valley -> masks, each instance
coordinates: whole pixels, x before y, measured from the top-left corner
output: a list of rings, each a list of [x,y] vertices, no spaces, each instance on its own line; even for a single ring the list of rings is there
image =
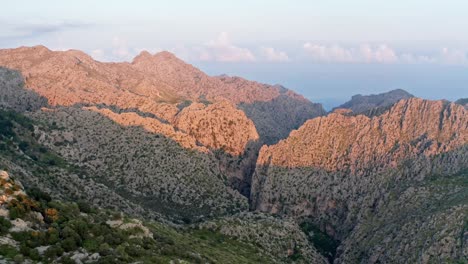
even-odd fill
[[[48,263],[77,258],[83,254],[83,263],[317,263],[464,263],[468,255],[468,111],[463,101],[424,100],[401,90],[370,96],[356,95],[348,102],[327,113],[322,106],[280,85],[269,85],[230,76],[210,76],[166,51],[154,54],[143,51],[130,62],[108,63],[100,62],[78,50],[54,51],[42,46],[0,50],[0,167],[5,177],[2,194],[13,193],[2,205],[2,225],[9,226],[0,237],[0,247],[7,262],[19,258]],[[75,246],[70,248],[56,241],[26,242],[32,239],[17,238],[11,222],[18,218],[25,220],[24,237],[33,232],[44,234],[50,228],[65,229],[73,217],[85,222],[89,228],[76,236]],[[121,241],[106,242],[109,248],[93,248],[88,241],[101,237],[95,226],[102,222],[103,228],[122,237]],[[31,207],[18,217],[12,217],[13,201],[27,201],[17,195],[28,195],[41,206]],[[129,223],[151,238],[123,231],[111,222]],[[47,220],[48,209],[56,209],[63,220]],[[46,255],[38,253],[41,247],[47,247]],[[60,248],[52,254],[48,255],[49,248]],[[83,211],[80,204],[93,209]],[[36,196],[37,190],[47,198]]]

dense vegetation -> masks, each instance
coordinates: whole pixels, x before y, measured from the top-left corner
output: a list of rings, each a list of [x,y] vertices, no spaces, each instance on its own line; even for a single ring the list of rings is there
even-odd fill
[[[15,198],[0,206],[9,212],[8,217],[0,217],[0,238],[11,238],[14,244],[0,243],[0,258],[19,263],[26,261],[49,263],[56,261],[60,263],[75,263],[73,257],[82,254],[84,263],[93,259],[100,263],[125,263],[141,261],[143,263],[167,263],[171,261],[182,263],[273,263],[275,258],[257,245],[219,232],[195,226],[174,226],[155,221],[142,223],[126,216],[116,210],[93,207],[84,201],[74,202],[59,200],[40,190],[34,182],[22,182],[26,187],[26,193],[22,192],[22,186],[2,179],[0,191]],[[47,181],[54,185],[59,180],[69,181],[57,177],[76,174],[85,179],[86,173],[83,169],[68,163],[55,152],[38,141],[40,135],[35,131],[36,127],[49,130],[49,125],[40,123],[15,112],[0,110],[0,170],[14,170],[9,173],[14,177],[16,172],[21,172],[21,168],[26,168],[43,183]],[[25,221],[31,229],[19,230],[15,227],[15,221]],[[114,223],[133,226],[129,228],[121,228]]]
[[[336,250],[339,244],[335,239],[319,229],[317,226],[310,222],[304,221],[300,226],[302,230],[307,236],[309,240],[322,255],[326,257],[332,262],[336,254]]]
[[[62,263],[75,263],[71,258],[79,252],[86,254],[85,260],[95,259],[99,263],[128,263],[138,261],[145,263],[168,263],[172,260],[177,261],[186,261],[192,263],[260,263],[272,262],[269,258],[263,255],[252,245],[244,243],[212,231],[200,229],[178,229],[156,222],[144,224],[137,220],[129,218],[119,213],[113,211],[93,208],[84,202],[70,203],[53,200],[49,195],[37,189],[29,190],[30,197],[20,192],[20,186],[11,181],[2,180],[2,191],[6,194],[10,194],[13,198],[5,205],[9,212],[9,218],[0,217],[0,236],[9,235],[18,245],[0,245],[0,254],[6,258],[20,263],[26,259],[36,262],[50,263],[58,259]],[[10,232],[14,219],[20,219],[29,223],[30,229]]]
[[[57,155],[44,146],[38,143],[35,137],[37,137],[34,132],[34,122],[30,119],[13,111],[0,110],[0,154],[18,157],[15,153],[22,152],[21,157],[30,159],[42,166],[65,166],[65,161]]]

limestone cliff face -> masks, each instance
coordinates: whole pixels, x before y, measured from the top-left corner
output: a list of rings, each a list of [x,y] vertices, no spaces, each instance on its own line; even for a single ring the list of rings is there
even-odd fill
[[[325,117],[316,118],[308,121],[298,130],[292,132],[288,138],[273,146],[266,146],[261,149],[258,165],[264,165],[286,167],[311,167],[323,169],[327,171],[348,171],[354,174],[361,174],[363,170],[373,166],[385,166],[396,167],[402,160],[423,155],[430,156],[453,150],[468,142],[468,117],[467,110],[458,105],[442,101],[429,101],[415,98],[400,101],[388,111],[378,117],[370,118],[363,115],[353,116],[347,116],[337,113],[333,113]]]
[[[127,127],[131,126],[140,127],[144,128],[147,131],[154,133],[161,134],[176,141],[182,146],[186,148],[194,149],[198,150],[202,152],[208,152],[208,149],[202,146],[197,145],[197,139],[183,132],[177,131],[171,125],[163,123],[155,118],[143,117],[135,113],[130,112],[128,113],[116,113],[108,109],[101,109],[94,107],[85,107],[82,109],[86,110],[96,112],[110,119],[119,124]]]
[[[236,109],[233,105],[228,102],[221,102],[206,106],[200,103],[195,103],[185,108],[175,117],[172,125],[162,122],[157,119],[149,117],[143,117],[133,112],[123,113],[116,113],[108,109],[100,109],[96,107],[85,107],[84,109],[97,112],[124,126],[137,126],[142,127],[149,132],[161,134],[176,141],[182,146],[186,148],[195,149],[202,152],[208,152],[209,149],[220,149],[227,153],[236,156],[243,154],[248,143],[254,141],[258,140],[258,135],[252,121],[248,119],[242,111]]]
[[[241,155],[245,150],[249,142],[257,141],[259,137],[253,122],[247,118],[243,112],[237,109],[227,101],[213,104],[207,106],[200,103],[195,103],[183,109],[175,118],[174,125],[180,130],[195,138],[203,145],[213,149],[221,149],[232,155]]]
[[[335,263],[351,263],[402,262],[406,261],[428,263],[439,256],[441,260],[462,258],[468,249],[458,250],[460,244],[464,245],[467,239],[456,235],[464,232],[464,221],[462,215],[468,213],[468,190],[463,182],[468,168],[468,112],[463,106],[443,101],[430,101],[414,98],[400,101],[381,115],[370,118],[364,115],[352,116],[334,113],[307,121],[301,128],[291,133],[289,137],[275,145],[262,147],[252,182],[252,207],[256,210],[295,217],[299,222],[307,218],[341,243],[335,258]]]

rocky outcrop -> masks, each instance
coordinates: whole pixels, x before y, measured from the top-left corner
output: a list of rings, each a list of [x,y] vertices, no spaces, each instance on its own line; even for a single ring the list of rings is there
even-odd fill
[[[202,152],[208,152],[208,149],[204,147],[197,144],[196,138],[186,133],[180,131],[176,131],[174,127],[168,124],[162,122],[157,119],[148,117],[143,117],[137,114],[132,112],[126,113],[116,113],[108,109],[103,108],[101,109],[94,107],[85,107],[82,109],[99,113],[104,116],[121,125],[126,127],[130,126],[141,127],[147,131],[152,133],[161,134],[176,141],[182,146],[186,148],[198,150]]]
[[[251,199],[254,209],[275,214],[293,216],[300,221],[309,220],[341,243],[335,263],[376,262],[398,262],[408,259],[424,263],[432,261],[440,255],[441,259],[459,259],[466,255],[456,248],[465,241],[457,233],[463,232],[464,224],[460,217],[466,212],[467,188],[457,180],[467,176],[456,176],[468,168],[468,114],[463,107],[444,101],[429,101],[418,99],[401,100],[381,115],[370,118],[363,115],[351,116],[335,113],[310,120],[286,139],[275,145],[262,147],[253,179]],[[429,234],[435,234],[427,244],[411,243],[410,241],[427,241]],[[405,231],[397,231],[403,226]],[[414,252],[424,252],[420,256]],[[434,183],[441,180],[444,184]],[[386,253],[387,249],[394,253]],[[454,253],[441,253],[449,251]]]
[[[124,126],[139,126],[150,132],[161,134],[174,140],[182,146],[186,148],[195,149],[206,153],[210,149],[214,150],[219,149],[231,155],[236,156],[242,155],[246,149],[248,143],[259,139],[254,124],[245,115],[242,111],[236,109],[229,101],[206,105],[199,103],[194,103],[184,109],[174,118],[173,125],[161,122],[157,119],[149,117],[144,117],[132,112],[116,113],[108,109],[93,107],[86,107],[82,109],[100,113],[117,123]]]
[[[337,108],[351,109],[354,114],[370,113],[377,108],[385,108],[390,106],[403,99],[407,99],[415,97],[413,95],[401,89],[397,89],[385,93],[369,95],[364,96],[359,94],[353,96],[351,100],[343,104]]]
[[[182,110],[176,117],[174,123],[175,127],[193,137],[204,146],[206,146],[211,149],[220,149],[227,153],[237,156],[243,154],[246,149],[248,143],[254,141],[258,140],[259,136],[253,123],[242,111],[236,109],[231,103],[225,101],[223,102],[207,105],[200,103],[194,103]]]

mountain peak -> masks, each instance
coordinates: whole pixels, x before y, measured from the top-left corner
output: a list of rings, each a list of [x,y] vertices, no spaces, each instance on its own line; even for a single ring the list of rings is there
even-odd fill
[[[133,59],[132,64],[136,64],[144,62],[153,61],[174,61],[183,62],[176,55],[170,52],[166,51],[162,51],[157,53],[153,55],[149,52],[145,50],[142,51]]]
[[[153,57],[152,54],[145,50],[142,51],[133,59],[132,64],[135,63],[137,63],[144,60],[148,60],[152,58]]]
[[[153,56],[156,57],[169,58],[174,59],[178,59],[176,55],[168,51],[162,51],[157,53]]]

